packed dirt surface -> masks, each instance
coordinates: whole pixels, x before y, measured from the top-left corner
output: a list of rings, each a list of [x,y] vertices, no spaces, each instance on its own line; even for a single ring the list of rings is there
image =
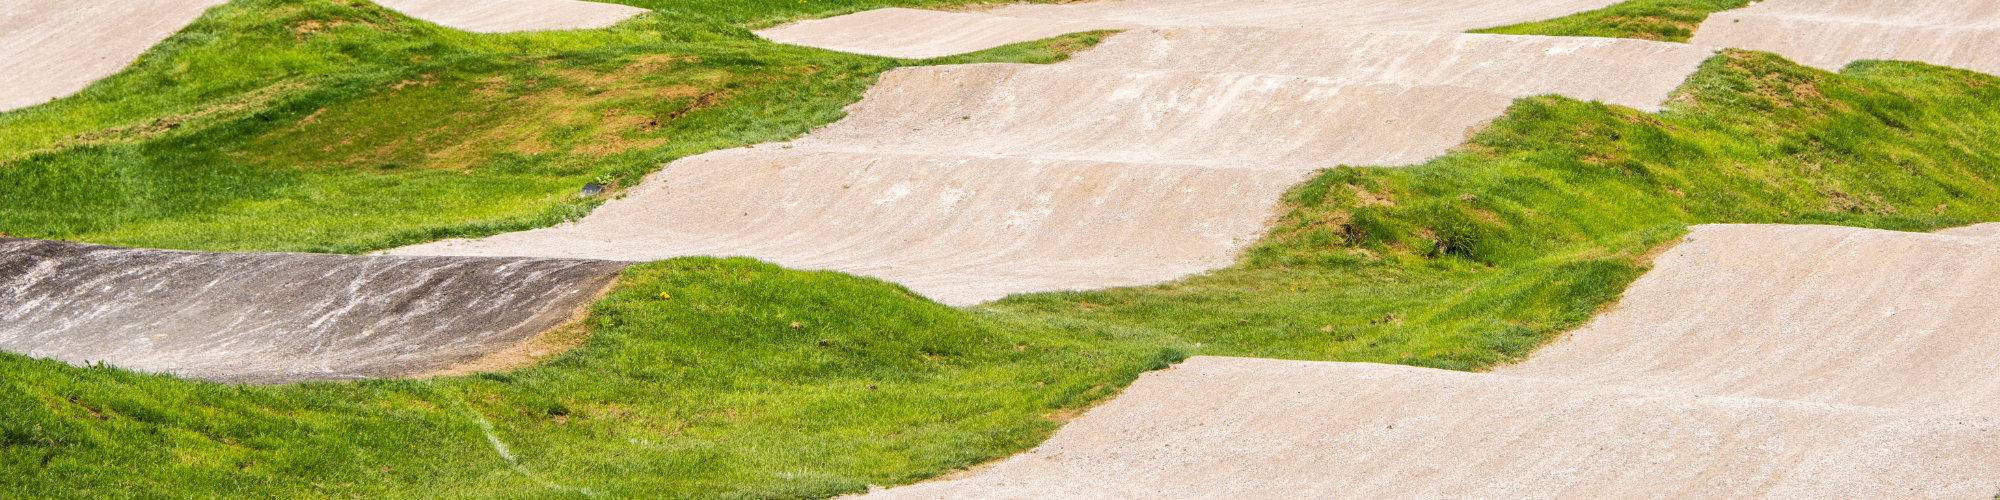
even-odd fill
[[[124,69],[142,53],[198,18],[205,10],[228,0],[8,0],[0,3],[0,111],[23,108],[76,93],[96,81]]]
[[[1401,498],[1536,499],[1609,498],[1930,498],[1987,499],[2000,488],[2000,418],[1768,399],[1703,395],[1377,364],[1196,357],[1176,367],[1143,375],[1117,398],[1071,422],[1040,446],[965,478],[895,487],[864,496],[873,499],[1138,499]]]
[[[1923,234],[1828,226],[1704,225],[1655,260],[1655,267],[1631,286],[1614,309],[1520,363],[1484,375],[1388,365],[1196,357],[1172,369],[1144,375],[1114,400],[1069,423],[1047,442],[1028,452],[953,479],[878,490],[865,499],[1180,498],[1865,498],[1988,499],[2000,492],[2000,389],[2000,227],[1998,223]]]
[[[1982,225],[1934,235],[1827,226],[1710,225],[1695,227],[1687,240],[1656,259],[1656,267],[1634,283],[1615,309],[1540,351],[1524,363],[1497,371],[1504,374],[1667,391],[2000,416],[2000,298],[2000,238],[1977,233],[2000,225]]]
[[[604,28],[649,11],[642,8],[616,4],[571,0],[372,0],[377,4],[412,17],[447,27],[475,33],[494,33]]]
[[[1715,13],[1700,26],[1690,43],[1774,52],[1805,65],[1836,71],[1855,60],[1872,59],[1917,61],[2000,75],[2000,3],[1992,0],[1766,0],[1742,9]]]
[[[744,255],[794,268],[831,269],[890,280],[945,304],[968,305],[1016,293],[1151,284],[1223,266],[1264,232],[1281,194],[1313,170],[1341,165],[1406,165],[1446,153],[1521,96],[1558,93],[1648,109],[1657,107],[1712,52],[1696,47],[1647,41],[1427,33],[1363,33],[1261,28],[1141,29],[1114,36],[1074,60],[1056,65],[989,64],[902,68],[887,73],[845,119],[790,143],[720,151],[679,160],[575,224],[473,240],[454,240],[397,249],[392,254],[566,257],[639,261],[691,255]]]
[[[1404,0],[1343,0],[1312,2],[1293,0],[1124,0],[1060,4],[1015,5],[977,12],[944,12],[910,9],[882,9],[818,20],[805,21],[757,32],[759,36],[777,42],[855,53],[905,58],[928,58],[969,52],[1080,31],[1150,27],[1262,27],[1331,30],[1457,32],[1535,21],[1603,8],[1619,0],[1527,0],[1503,2],[1484,0],[1443,0],[1419,2]]]
[[[265,383],[407,376],[445,370],[511,349],[565,322],[610,284],[624,263],[545,259],[382,257],[268,253],[213,253],[121,248],[44,240],[0,238],[0,320],[0,350],[80,364],[101,362],[122,368],[224,382]]]

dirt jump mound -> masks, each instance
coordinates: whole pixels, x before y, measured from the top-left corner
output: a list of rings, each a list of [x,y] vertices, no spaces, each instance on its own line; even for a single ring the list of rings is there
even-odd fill
[[[1629,287],[1618,307],[1537,353],[1525,363],[1500,370],[1504,374],[1669,391],[2000,416],[2000,278],[2000,238],[1977,235],[1988,224],[1937,235],[1827,226],[1712,225],[1695,227],[1686,241],[1658,258],[1655,268]]]
[[[122,70],[141,54],[199,17],[208,8],[223,4],[227,0],[9,0],[0,6],[0,111],[22,108],[76,93],[96,81]]]
[[[1054,5],[1015,5],[978,12],[957,13],[910,9],[882,9],[824,19],[805,21],[757,32],[759,36],[777,42],[855,53],[905,58],[928,58],[962,53],[1082,31],[1152,27],[1259,27],[1343,30],[1457,32],[1540,20],[1606,7],[1617,0],[1532,0],[1509,2],[1462,0],[1415,2],[1400,0],[1344,0],[1313,2],[1288,0],[1122,0]]]
[[[568,320],[609,284],[625,264],[597,261],[532,259],[385,257],[268,253],[212,253],[123,248],[7,237],[0,244],[0,332],[0,350],[74,363],[99,362],[129,369],[226,382],[264,383],[406,376],[440,371],[507,351]]]
[[[1993,498],[2000,481],[2000,360],[2000,224],[1926,234],[1822,226],[1702,225],[1630,287],[1616,308],[1522,363],[1487,375],[1385,365],[1198,357],[1167,371],[1145,374],[1118,398],[1072,422],[1041,446],[964,478],[893,488],[866,496],[885,499],[1140,498]]]
[[[2000,75],[2000,3],[1989,0],[1766,0],[1743,9],[1714,13],[1700,27],[1690,43],[1774,52],[1806,65],[1837,71],[1854,60],[1871,59],[1918,61]]]
[[[1374,34],[1255,28],[1171,29],[1128,31],[1070,62],[1054,65],[991,64],[906,68],[890,71],[841,121],[790,143],[725,150],[679,160],[575,224],[467,241],[448,241],[393,250],[406,255],[498,255],[644,260],[690,255],[745,255],[796,268],[831,269],[895,281],[945,304],[970,305],[1014,293],[1149,284],[1228,265],[1239,250],[1262,235],[1281,194],[1313,170],[1341,165],[1404,165],[1444,153],[1518,97],[1559,92],[1638,107],[1653,108],[1711,52],[1698,47],[1645,41],[1418,33]],[[1199,57],[1168,56],[1183,49]]]
[[[1512,499],[1636,498],[1990,498],[2000,484],[2000,419],[1754,398],[1708,396],[1388,365],[1197,357],[1171,369],[1146,374],[1114,400],[1068,424],[1042,445],[967,478],[899,487],[866,495],[870,499],[1107,499],[1176,498],[1229,499],[1307,498],[1342,499],[1427,498]]]
[[[452,28],[477,33],[493,33],[603,28],[650,11],[642,8],[606,3],[572,0],[374,0],[377,4],[415,18]]]

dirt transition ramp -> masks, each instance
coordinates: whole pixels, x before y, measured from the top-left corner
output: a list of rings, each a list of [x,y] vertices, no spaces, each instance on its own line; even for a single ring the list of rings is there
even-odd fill
[[[7,0],[0,3],[0,111],[23,108],[76,93],[96,81],[122,70],[141,54],[199,17],[208,8],[223,4],[227,0]]]
[[[475,33],[495,33],[603,28],[650,11],[642,8],[616,4],[573,0],[374,0],[377,4],[412,17],[447,27]]]
[[[2000,75],[2000,2],[1989,0],[1766,0],[1742,9],[1715,13],[1702,24],[1690,43],[1774,52],[1806,65],[1837,72],[1852,61],[1868,59],[1917,61]]]
[[[867,499],[1409,498],[1567,499],[1571,498],[1988,499],[2000,488],[2000,373],[2000,223],[1923,234],[1827,226],[1699,225],[1629,288],[1618,306],[1519,364],[1480,374],[1388,365],[1197,357],[1169,370],[1145,374],[1118,397],[1073,421],[1036,449],[952,479],[873,491]]]
[[[1263,235],[1283,192],[1317,169],[1345,165],[1406,166],[1446,153],[1520,97],[1554,93],[1653,110],[1712,52],[1700,47],[1647,41],[1429,33],[1373,33],[1271,28],[1162,28],[1123,32],[1071,61],[1055,65],[989,64],[903,68],[887,72],[843,120],[788,143],[718,151],[678,160],[578,222],[553,228],[395,249],[392,254],[562,257],[641,261],[691,255],[741,255],[795,268],[836,270],[894,281],[948,305],[969,305],[1016,293],[1145,285],[1230,265],[1237,252]]]
[[[1524,363],[1496,370],[1502,374],[1669,391],[2000,416],[2000,238],[1993,237],[2000,225],[1988,224],[1933,234],[1911,233],[1829,226],[1697,225],[1684,242],[1656,259],[1655,268],[1631,285],[1616,308],[1536,353]]]
[[[1176,367],[1144,375],[1116,399],[1069,423],[1044,444],[966,478],[890,488],[860,497],[868,499],[1258,499],[1285,498],[1344,499],[1429,498],[1490,499],[1661,498],[1933,498],[1986,499],[2000,489],[2000,418],[1742,397],[1721,397],[1378,364],[1195,357]]]
[[[1274,0],[1113,0],[1064,4],[1021,4],[974,12],[946,12],[912,9],[881,9],[823,19],[803,21],[755,33],[771,41],[853,53],[919,59],[964,53],[1081,31],[1157,27],[1249,27],[1453,33],[1552,18],[1606,7],[1617,0],[1526,0],[1503,2],[1480,0],[1444,0],[1421,2],[1402,0],[1344,0],[1322,1]]]
[[[599,261],[504,258],[387,257],[270,253],[220,253],[133,249],[32,239],[0,238],[0,350],[80,364],[100,362],[128,369],[223,382],[262,383],[397,377],[442,371],[514,348],[569,320],[607,287],[625,264]]]

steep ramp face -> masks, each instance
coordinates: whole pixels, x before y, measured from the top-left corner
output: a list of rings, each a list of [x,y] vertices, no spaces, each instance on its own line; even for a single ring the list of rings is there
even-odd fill
[[[1856,60],[1871,59],[1916,61],[2000,75],[2000,3],[1989,0],[1767,0],[1743,9],[1714,13],[1700,26],[1690,43],[1774,52],[1805,65],[1836,71]]]
[[[138,56],[199,17],[208,8],[223,4],[228,0],[8,0],[0,5],[0,111],[23,108],[73,94],[98,80],[118,72],[134,61]]]
[[[377,4],[415,18],[460,30],[478,33],[495,33],[603,28],[650,11],[642,8],[616,4],[571,0],[374,0]]]
[[[0,238],[0,350],[80,364],[98,361],[128,369],[225,382],[264,383],[408,376],[443,370],[518,347],[535,336],[569,320],[609,285],[624,264],[598,261],[501,258],[380,257],[273,253],[214,253],[121,248],[54,241]]]
[[[967,478],[893,488],[863,496],[868,499],[1417,498],[1563,499],[1578,498],[1990,498],[2000,487],[2000,419],[1753,398],[1703,396],[1388,365],[1197,357],[1173,368],[1144,375],[1118,397],[1066,425],[1044,444]]]
[[[1342,0],[1313,2],[1293,0],[1119,0],[1055,5],[1014,5],[978,12],[944,12],[910,9],[884,9],[803,22],[755,32],[760,36],[775,42],[856,53],[905,58],[929,58],[975,51],[1081,31],[1154,27],[1258,27],[1338,30],[1456,32],[1546,19],[1606,7],[1617,0],[1527,0],[1512,2],[1494,2],[1479,0],[1448,0],[1420,2],[1405,0]]]
[[[1151,284],[1227,265],[1238,251],[1261,235],[1282,193],[1313,170],[1340,165],[1404,165],[1443,154],[1520,96],[1573,91],[1635,105],[1658,105],[1669,89],[1655,80],[1679,81],[1708,55],[1705,49],[1640,41],[1599,42],[1557,38],[1426,34],[1316,35],[1251,28],[1176,29],[1121,34],[1082,58],[1058,65],[989,64],[902,68],[887,73],[844,120],[789,143],[720,151],[679,160],[578,223],[469,241],[456,240],[396,249],[402,255],[509,255],[644,260],[690,255],[745,255],[790,267],[831,269],[892,280],[946,304],[967,305],[1016,293]],[[1272,37],[1286,42],[1262,47],[1294,57],[1253,56],[1251,48],[1228,48]],[[1190,62],[1157,55],[1186,47],[1215,61]],[[1496,53],[1521,56],[1511,71],[1494,70]],[[1426,56],[1377,52],[1394,47],[1418,47]],[[1608,80],[1582,82],[1578,74]],[[1451,54],[1442,64],[1428,57]]]
[[[1653,269],[1630,286],[1616,308],[1541,350],[1524,363],[1495,371],[1505,375],[1630,386],[1655,390],[2000,416],[2000,300],[2000,237],[1897,232],[1829,226],[1707,225],[1695,227],[1687,240],[1658,258]],[[1960,230],[1977,234],[1992,226]]]

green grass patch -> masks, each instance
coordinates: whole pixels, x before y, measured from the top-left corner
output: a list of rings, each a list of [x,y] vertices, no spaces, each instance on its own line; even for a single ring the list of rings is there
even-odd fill
[[[1325,171],[1286,195],[1292,210],[1233,267],[1159,286],[1011,297],[989,306],[1019,313],[1148,328],[1202,345],[1194,354],[1383,362],[1468,370],[1522,355],[1557,332],[1579,326],[1644,270],[1651,249],[1676,239],[1690,223],[1833,224],[1919,232],[1995,219],[2000,207],[2000,77],[1915,63],[1861,62],[1839,75],[1800,66],[1770,54],[1730,50],[1705,62],[1660,114],[1557,97],[1525,98],[1457,151],[1422,165],[1396,169],[1343,167]]]
[[[1713,12],[1747,7],[1751,0],[1631,0],[1597,10],[1584,12],[1549,20],[1470,31],[1476,33],[1524,35],[1629,38],[1673,42],[1687,42],[1702,22]]]
[[[1554,97],[1525,98],[1454,153],[1412,168],[1329,168],[1287,194],[1288,214],[1232,268],[1157,286],[1018,296],[972,308],[941,307],[892,284],[834,273],[790,271],[743,259],[686,258],[635,266],[577,330],[583,346],[531,368],[473,376],[277,386],[227,386],[0,354],[0,496],[12,498],[543,498],[814,498],[916,480],[1020,451],[1143,372],[1198,354],[1397,363],[1468,370],[1516,357],[1605,307],[1691,224],[1726,222],[1822,223],[1923,231],[2000,218],[2000,77],[1913,63],[1861,62],[1836,75],[1765,54],[1730,50],[1704,64],[1660,114]],[[834,119],[881,71],[908,64],[1056,61],[1104,36],[1093,32],[930,61],[903,61],[778,46],[751,39],[745,28],[889,5],[815,0],[624,2],[660,10],[606,30],[481,36],[440,29],[363,3],[316,0],[240,0],[215,10],[120,74],[75,96],[0,117],[0,232],[165,248],[354,251],[540,226],[580,215],[600,200],[572,196],[582,181],[630,183],[662,162],[709,149],[787,138]],[[1654,9],[1721,9],[1724,3],[1638,1],[1566,21],[1633,36],[1671,32],[1619,23]]]
[[[62,498],[284,497],[289,498],[466,497],[814,498],[925,478],[1031,447],[1066,417],[1112,393],[1141,373],[1194,354],[1383,362],[1474,370],[1520,354],[1605,307],[1688,224],[1723,222],[1826,223],[1922,231],[2000,216],[2000,77],[1914,63],[1858,62],[1841,75],[1802,67],[1768,54],[1730,51],[1707,62],[1659,115],[1554,97],[1524,98],[1461,149],[1423,165],[1398,168],[1329,168],[1287,195],[1291,210],[1235,267],[1160,286],[1018,296],[973,308],[947,308],[913,296],[900,286],[835,273],[790,271],[743,259],[686,258],[634,267],[584,324],[584,346],[529,369],[472,376],[260,387],[226,386],[0,355],[0,496]]]
[[[0,494],[12,498],[436,498],[586,498],[816,498],[911,480],[993,459],[1037,443],[1058,425],[1052,418],[1108,395],[1145,370],[1161,368],[1183,357],[1167,340],[1130,329],[1029,323],[915,300],[900,286],[835,273],[791,271],[745,259],[686,258],[632,267],[614,293],[595,305],[585,345],[532,369],[464,377],[267,386],[227,386],[0,355],[0,453]],[[488,440],[488,431],[515,459],[510,464]]]
[[[480,36],[436,27],[366,3],[319,0],[239,0],[213,10],[124,71],[69,98],[0,116],[0,230],[6,234],[140,247],[230,251],[266,250],[356,253],[453,237],[475,237],[545,226],[579,217],[604,199],[575,196],[586,181],[626,187],[666,162],[700,152],[787,139],[839,118],[881,72],[901,66],[979,62],[1055,62],[1096,43],[1105,32],[1083,33],[929,61],[898,60],[778,45],[756,39],[724,15],[749,16],[744,4],[684,5],[601,30]]]

